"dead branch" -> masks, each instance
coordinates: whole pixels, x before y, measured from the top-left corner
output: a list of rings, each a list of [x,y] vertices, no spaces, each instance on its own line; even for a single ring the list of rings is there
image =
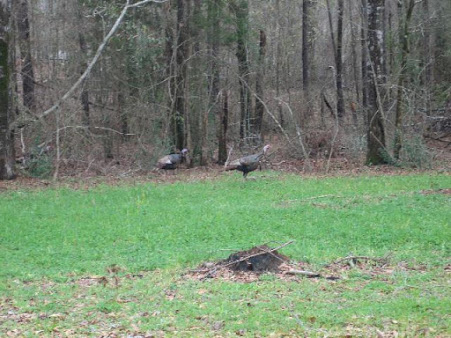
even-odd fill
[[[227,158],[224,164],[224,169],[228,166],[230,159],[230,157],[234,148],[233,146],[232,146],[229,151],[228,154]]]
[[[166,0],[143,0],[133,4],[130,4],[130,0],[126,0],[126,3],[121,12],[118,18],[109,32],[104,38],[102,42],[99,46],[93,58],[88,65],[86,69],[76,82],[72,86],[54,105],[42,113],[36,116],[30,121],[21,123],[20,128],[25,127],[28,123],[35,122],[42,119],[57,110],[65,100],[67,100],[72,94],[83,82],[90,74],[112,36],[113,36],[120,25],[127,12],[131,8],[135,8],[150,2],[161,3],[166,2]],[[13,130],[19,126],[15,123],[10,124],[10,129]]]
[[[298,141],[301,147],[303,154],[305,162],[305,167],[309,173],[312,169],[311,164],[309,159],[309,155],[306,150],[303,140],[302,134],[302,130],[298,123],[297,122],[294,116],[294,114],[289,104],[286,102],[278,98],[275,99],[286,105],[296,129],[296,133],[298,137]]]
[[[295,275],[303,275],[312,278],[316,277],[320,277],[322,276],[318,273],[313,272],[309,271],[301,270],[290,270],[286,272],[286,274]]]

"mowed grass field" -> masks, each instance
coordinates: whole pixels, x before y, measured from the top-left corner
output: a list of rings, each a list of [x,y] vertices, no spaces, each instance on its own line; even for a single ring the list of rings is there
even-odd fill
[[[359,336],[451,336],[451,314],[450,285],[451,195],[442,189],[451,189],[451,176],[444,174],[417,174],[398,176],[369,176],[314,178],[268,172],[254,175],[257,179],[244,182],[238,174],[225,175],[213,180],[164,184],[149,183],[130,186],[101,186],[87,190],[57,189],[13,191],[0,194],[0,335],[25,336],[100,336],[104,335],[141,336],[321,336],[352,335]],[[389,257],[389,264],[340,265],[336,273],[338,280],[300,277],[286,281],[268,273],[249,283],[213,278],[200,281],[186,273],[202,263],[226,258],[234,250],[243,250],[265,243],[275,246],[290,240],[295,241],[280,251],[294,260],[305,262],[311,271],[320,271],[328,264],[350,255],[374,258]]]

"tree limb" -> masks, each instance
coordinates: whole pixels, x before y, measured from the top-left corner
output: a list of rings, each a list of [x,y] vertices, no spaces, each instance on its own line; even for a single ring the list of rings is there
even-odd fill
[[[42,113],[33,118],[32,120],[24,122],[20,125],[13,123],[9,126],[11,131],[17,127],[22,128],[31,122],[35,122],[39,120],[44,118],[57,110],[63,102],[69,98],[72,94],[89,75],[103,52],[111,37],[114,35],[121,23],[129,8],[133,8],[149,3],[149,2],[162,3],[166,2],[168,0],[143,0],[133,4],[130,4],[130,0],[126,0],[126,4],[123,8],[119,16],[107,35],[104,38],[102,42],[99,46],[93,58],[89,63],[85,71],[66,93],[51,107]]]

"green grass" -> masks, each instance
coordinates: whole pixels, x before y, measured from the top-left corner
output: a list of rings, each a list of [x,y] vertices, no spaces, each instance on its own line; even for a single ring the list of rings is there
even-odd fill
[[[59,332],[64,335],[99,335],[110,332],[129,333],[162,332],[178,335],[235,335],[304,334],[312,336],[353,334],[376,335],[376,330],[388,333],[450,335],[449,286],[445,268],[450,263],[451,215],[451,195],[437,193],[424,195],[421,190],[451,188],[451,176],[424,174],[403,176],[308,178],[268,173],[244,184],[238,175],[230,175],[214,181],[166,184],[147,184],[125,187],[102,186],[91,190],[52,189],[41,191],[20,191],[0,194],[0,332],[30,335],[49,335]],[[313,270],[348,254],[378,257],[391,254],[390,274],[374,275],[357,268],[343,271],[339,281],[304,279],[288,282],[264,275],[254,284],[212,280],[202,282],[184,278],[184,272],[202,262],[225,258],[229,253],[218,249],[245,249],[271,241],[285,242],[292,239],[296,241],[282,250],[290,259],[308,262]],[[105,283],[83,283],[93,277],[106,276]],[[112,264],[121,267],[118,273],[106,272]]]

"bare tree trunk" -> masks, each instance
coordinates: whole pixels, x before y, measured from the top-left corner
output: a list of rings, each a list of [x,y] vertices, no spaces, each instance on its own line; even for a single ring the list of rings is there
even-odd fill
[[[430,16],[431,12],[429,6],[429,0],[423,0],[422,12],[423,18],[423,29],[424,33],[422,41],[422,55],[423,73],[422,82],[425,94],[425,102],[426,110],[427,114],[430,114],[431,106],[431,89],[434,84],[434,77],[433,70],[434,60],[433,29],[432,30],[433,24]]]
[[[35,110],[34,84],[35,82],[34,73],[31,56],[30,30],[28,0],[17,0],[12,4],[18,7],[15,10],[17,21],[18,35],[21,63],[21,67],[20,71],[22,79],[23,91],[23,104],[31,112]]]
[[[353,22],[353,7],[351,3],[352,2],[348,2],[349,21],[351,22],[351,49],[352,55],[353,71],[355,86],[356,97],[356,101],[360,103],[359,69],[358,64],[358,60],[356,42],[357,42],[356,23]],[[351,108],[354,127],[357,127],[358,122],[357,110],[353,102]]]
[[[311,42],[312,26],[310,9],[311,7],[311,0],[303,0],[302,7],[302,61],[302,78],[303,88],[304,92],[308,92],[310,84],[310,61],[309,57],[311,53],[309,50],[311,46]]]
[[[311,117],[312,109],[310,88],[311,86],[311,71],[314,64],[314,38],[315,34],[314,25],[314,15],[315,3],[311,0],[303,0],[302,5],[302,76],[302,80],[305,106],[304,117]]]
[[[281,85],[280,76],[282,65],[282,48],[281,35],[280,16],[281,18],[280,9],[280,0],[276,0],[276,11],[277,15],[276,22],[276,28],[275,26],[277,36],[276,47],[276,61],[275,59],[276,67],[275,73],[276,79],[275,78],[276,83],[275,85],[276,87],[276,97],[280,97],[280,90]],[[282,105],[279,101],[278,110],[279,120],[282,127],[285,125],[283,113]]]
[[[330,0],[326,0],[327,10],[329,26],[331,37],[332,47],[334,55],[334,60],[338,59],[337,58],[337,50],[336,46],[335,37],[333,26],[332,17],[332,10],[330,4]]]
[[[258,62],[258,69],[256,79],[256,95],[261,99],[256,101],[255,108],[255,123],[254,127],[259,139],[262,140],[262,127],[264,111],[264,107],[261,101],[264,99],[265,69],[266,43],[266,35],[264,31],[260,29],[259,57]]]
[[[188,15],[190,4],[190,0],[177,0],[177,33],[176,56],[176,73],[175,102],[174,109],[172,113],[172,120],[174,135],[173,135],[175,147],[180,150],[184,148],[186,143],[185,134],[186,107],[186,91],[187,63],[189,48],[189,38]]]
[[[82,89],[81,92],[81,103],[83,111],[82,120],[83,125],[87,127],[91,126],[90,125],[90,113],[89,96],[89,92],[87,88],[87,77],[81,84]],[[86,40],[84,35],[81,29],[81,22],[82,17],[81,13],[81,9],[79,9],[79,30],[78,34],[80,50],[81,55],[80,58],[80,74],[82,75],[84,71],[87,67],[87,61],[88,53]]]
[[[337,114],[338,118],[343,118],[345,112],[344,105],[343,88],[342,79],[343,63],[342,59],[343,39],[343,0],[338,0],[338,6],[337,10],[338,14],[337,23],[337,41],[336,48],[337,46],[336,59],[336,78],[337,100]]]
[[[83,10],[81,2],[77,0],[77,17],[78,39],[80,51],[79,61],[80,71],[80,75],[82,75],[88,65],[88,48],[84,32],[83,23]],[[83,114],[81,117],[82,124],[89,129],[90,123],[90,115],[89,92],[87,87],[88,81],[88,77],[82,81],[81,86],[81,93],[80,97]]]
[[[383,47],[383,22],[384,0],[369,0],[367,8],[368,14],[368,48],[369,52],[368,73],[368,117],[367,148],[367,163],[375,165],[380,164],[387,163],[387,155],[385,147],[385,130],[383,116],[383,104],[382,106],[383,95],[381,95],[382,89],[384,69],[383,64],[385,62],[382,51]]]
[[[407,58],[409,54],[409,28],[412,15],[415,4],[415,0],[410,0],[408,5],[406,14],[403,20],[402,28],[399,29],[399,37],[401,45],[401,57],[400,74],[398,79],[397,92],[397,102],[395,124],[394,155],[395,160],[399,160],[402,144],[402,125],[405,112],[404,101],[404,85],[407,69]],[[407,5],[407,0],[405,0],[403,5]]]
[[[12,179],[16,177],[15,173],[14,132],[10,128],[13,118],[12,105],[10,100],[11,76],[13,69],[12,59],[10,54],[11,52],[10,38],[9,34],[11,25],[11,6],[10,1],[0,1],[0,180]]]
[[[336,84],[337,102],[337,116],[341,119],[344,115],[344,104],[342,82],[342,51],[343,29],[343,0],[338,0],[338,6],[337,10],[338,14],[337,23],[337,40],[335,40],[335,36],[334,31],[332,20],[332,14],[330,4],[330,0],[326,1],[327,6],[329,23],[332,45],[334,54],[335,64],[335,72],[334,72]]]
[[[248,88],[250,71],[247,49],[249,11],[247,1],[241,0],[235,0],[230,3],[232,10],[235,14],[236,20],[236,30],[237,48],[236,55],[238,62],[238,67],[240,91],[240,137],[242,141],[249,136],[249,132],[252,128],[251,127],[250,116],[249,112],[251,105],[251,97]]]
[[[175,133],[174,116],[176,88],[175,74],[174,47],[174,35],[172,22],[171,18],[172,0],[166,2],[164,7],[165,17],[165,28],[164,32],[165,38],[165,49],[164,53],[166,60],[166,69],[165,74],[168,84],[168,99],[169,115],[166,121],[166,125],[163,131],[162,139],[170,139],[172,143],[172,147],[176,148],[175,147]]]
[[[208,6],[209,4],[208,12],[210,28],[209,33],[209,39],[211,63],[211,78],[209,82],[210,86],[210,96],[209,105],[212,107],[213,117],[219,117],[219,123],[217,128],[218,144],[218,163],[223,164],[222,161],[225,161],[227,155],[226,152],[226,144],[225,133],[222,127],[222,117],[223,111],[218,101],[218,97],[220,90],[220,70],[219,61],[220,33],[221,23],[220,16],[222,9],[221,0],[215,0],[213,1],[209,1]],[[205,164],[206,158],[201,159],[202,164]],[[206,122],[208,123],[208,116]]]
[[[222,107],[220,110],[220,116],[218,130],[218,164],[222,164],[226,163],[227,157],[227,141],[228,119],[229,114],[228,101],[228,92],[224,90],[221,95],[222,101]]]
[[[123,91],[122,92],[122,88],[119,84],[119,87],[117,97],[118,107],[118,111],[120,115],[121,128],[122,138],[123,141],[127,141],[128,139],[129,130],[128,117],[126,110],[126,102]]]
[[[361,0],[361,32],[360,30],[361,38],[361,63],[362,85],[362,96],[361,103],[363,115],[364,124],[367,128],[368,124],[368,87],[369,83],[368,78],[368,69],[367,65],[369,61],[368,56],[367,33],[368,23],[367,0]]]
[[[434,60],[434,55],[433,51],[432,38],[433,34],[431,34],[432,29],[431,28],[432,25],[430,15],[431,12],[429,8],[429,0],[423,0],[423,4],[424,28],[423,49],[424,71],[424,83],[427,89],[433,82],[433,72],[432,72]]]

